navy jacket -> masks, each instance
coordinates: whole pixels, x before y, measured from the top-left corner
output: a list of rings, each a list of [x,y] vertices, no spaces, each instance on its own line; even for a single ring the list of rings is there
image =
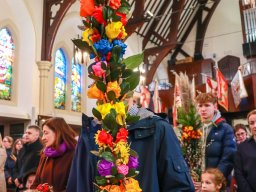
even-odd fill
[[[187,166],[181,153],[180,145],[172,128],[166,121],[158,117],[149,118],[151,117],[141,120],[135,124],[128,127],[130,141],[131,143],[131,148],[137,152],[139,156],[139,160],[140,164],[138,169],[140,172],[137,178],[143,191],[150,192],[176,192],[185,191],[187,192],[194,191],[194,187],[189,174]],[[97,158],[88,151],[93,150],[97,150],[93,138],[94,134],[100,127],[91,125],[91,119],[84,115],[83,116],[83,126],[81,135],[79,139],[69,178],[67,189],[67,192],[92,192],[96,190],[92,183],[96,174],[96,168]]]
[[[224,119],[223,119],[212,128],[207,138],[206,145],[205,159],[206,164],[206,168],[217,168],[221,170],[221,171],[227,179],[230,177],[232,169],[233,169],[234,161],[234,157],[236,150],[236,144],[233,129],[229,124],[228,125]]]
[[[252,138],[238,145],[238,148],[235,159],[235,177],[237,182],[238,188],[238,192],[255,192],[256,190],[256,144],[255,140]]]

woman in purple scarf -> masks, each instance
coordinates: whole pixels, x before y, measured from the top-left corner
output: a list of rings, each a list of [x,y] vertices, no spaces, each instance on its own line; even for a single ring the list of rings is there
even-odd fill
[[[77,142],[75,139],[76,133],[72,129],[65,121],[63,118],[54,117],[49,119],[42,125],[43,131],[43,135],[42,139],[44,143],[45,147],[43,150],[38,168],[37,167],[36,177],[34,182],[31,188],[36,188],[40,184],[48,183],[51,187],[52,186],[54,191],[58,192],[65,191],[67,183],[69,173],[73,157],[75,147]]]

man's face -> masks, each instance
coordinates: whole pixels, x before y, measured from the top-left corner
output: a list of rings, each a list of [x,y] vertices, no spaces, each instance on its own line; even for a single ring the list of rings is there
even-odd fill
[[[27,129],[25,133],[25,140],[28,141],[26,142],[30,144],[35,142],[39,137],[39,132],[36,130],[32,128],[28,129]]]
[[[204,123],[204,121],[208,121],[212,119],[214,115],[215,110],[217,110],[217,104],[213,104],[212,102],[207,102],[205,103],[200,103],[197,105],[197,109],[202,120]]]
[[[253,114],[249,117],[248,122],[249,126],[251,130],[251,132],[255,139],[256,137],[256,114]]]

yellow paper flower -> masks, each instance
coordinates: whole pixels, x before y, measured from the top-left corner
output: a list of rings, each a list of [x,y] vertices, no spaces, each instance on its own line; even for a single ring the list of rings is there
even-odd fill
[[[129,153],[130,149],[127,143],[122,141],[121,141],[117,143],[114,149],[115,154],[120,155],[120,162],[124,163],[122,164],[127,164],[129,160]]]
[[[91,41],[92,42],[93,42],[92,39],[92,35],[94,32],[94,30],[90,28],[87,28],[83,33],[82,35],[83,39],[83,41],[87,42],[91,47],[92,45]]]
[[[120,97],[120,95],[121,89],[117,81],[113,81],[115,82],[109,82],[107,85],[107,92],[113,91],[115,94],[116,98]]]
[[[125,184],[126,192],[141,192],[142,190],[139,185],[138,181],[132,178],[130,178],[126,180]]]
[[[127,34],[123,25],[122,22],[118,21],[119,22],[112,22],[108,24],[105,28],[106,34],[108,38],[112,40],[112,39],[116,39],[118,36],[120,39],[124,39],[127,35]]]
[[[125,107],[126,109],[124,102],[118,102],[114,104],[114,108],[118,114],[122,115],[126,115]]]
[[[96,84],[94,84],[88,89],[87,94],[88,98],[103,100],[104,100],[104,93],[100,90],[97,88]]]
[[[102,117],[103,120],[107,114],[110,113],[111,108],[113,108],[111,104],[109,103],[104,103],[106,104],[99,105],[95,108],[101,113]]]

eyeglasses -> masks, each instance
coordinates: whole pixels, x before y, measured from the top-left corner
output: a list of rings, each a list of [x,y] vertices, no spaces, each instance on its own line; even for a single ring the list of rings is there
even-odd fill
[[[240,132],[242,133],[236,133],[236,135],[237,137],[242,136],[246,134],[245,132]]]

